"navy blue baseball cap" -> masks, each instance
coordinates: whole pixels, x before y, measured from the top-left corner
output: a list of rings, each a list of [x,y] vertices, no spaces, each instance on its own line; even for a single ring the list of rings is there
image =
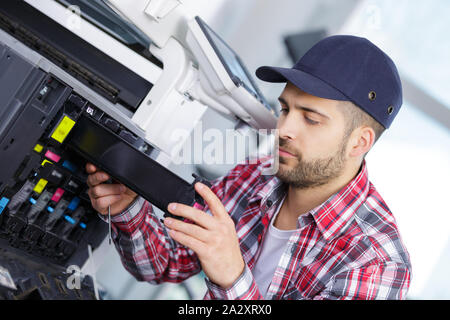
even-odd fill
[[[389,128],[393,120],[399,111],[402,104],[402,87],[397,68],[389,56],[367,39],[348,35],[337,35],[328,37],[318,42],[291,68],[287,68],[263,66],[256,70],[256,76],[263,81],[272,82],[290,82],[300,89],[312,95],[323,98],[346,101],[351,101],[370,115],[386,128]]]

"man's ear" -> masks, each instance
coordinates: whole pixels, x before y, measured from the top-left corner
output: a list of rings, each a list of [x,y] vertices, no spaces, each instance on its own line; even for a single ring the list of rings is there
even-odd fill
[[[375,141],[375,133],[374,129],[368,126],[361,126],[354,130],[350,137],[348,147],[350,157],[363,157],[372,147]]]

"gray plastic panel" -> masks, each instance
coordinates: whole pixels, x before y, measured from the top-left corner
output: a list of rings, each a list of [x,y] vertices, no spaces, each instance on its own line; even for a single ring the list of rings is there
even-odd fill
[[[48,125],[72,90],[40,70],[32,66],[5,46],[1,46],[0,50],[2,54],[0,58],[0,141],[0,193],[4,189],[30,151],[44,132]]]

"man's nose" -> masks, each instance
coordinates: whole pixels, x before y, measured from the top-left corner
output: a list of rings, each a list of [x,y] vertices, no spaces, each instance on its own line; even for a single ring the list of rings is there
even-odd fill
[[[278,126],[279,133],[279,137],[286,140],[294,140],[297,138],[299,129],[299,124],[294,121],[293,117],[288,117],[283,120],[284,121],[279,121]]]

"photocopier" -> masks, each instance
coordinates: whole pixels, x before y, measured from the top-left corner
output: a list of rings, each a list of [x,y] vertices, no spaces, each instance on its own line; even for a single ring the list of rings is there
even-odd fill
[[[85,164],[90,161],[163,211],[169,202],[175,201],[190,205],[200,200],[193,187],[194,183],[204,179],[198,175],[189,183],[167,168],[180,143],[169,138],[172,132],[181,128],[191,133],[208,108],[242,125],[255,129],[271,129],[276,127],[275,113],[266,101],[239,57],[227,43],[199,17],[189,11],[180,0],[8,0],[0,2],[0,299],[98,299],[93,277],[88,274],[79,274],[79,283],[74,286],[71,266],[83,267],[92,255],[97,253],[107,237],[108,227],[91,206],[87,192]]]

